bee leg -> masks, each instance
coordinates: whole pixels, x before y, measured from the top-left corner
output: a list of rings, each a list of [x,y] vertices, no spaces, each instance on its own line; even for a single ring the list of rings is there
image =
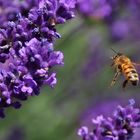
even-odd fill
[[[109,66],[114,67],[114,62]]]
[[[117,79],[120,74],[120,70],[117,70],[117,72],[115,74],[110,86],[113,86],[115,83]]]
[[[123,87],[122,85],[123,89],[125,88],[127,83],[128,83],[128,80],[125,80],[123,83]]]
[[[109,66],[113,67],[115,65],[113,63]]]

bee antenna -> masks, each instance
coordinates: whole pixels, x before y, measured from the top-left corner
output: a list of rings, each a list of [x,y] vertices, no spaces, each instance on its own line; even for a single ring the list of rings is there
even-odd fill
[[[117,52],[112,48],[110,48],[114,53],[118,54],[118,52]]]

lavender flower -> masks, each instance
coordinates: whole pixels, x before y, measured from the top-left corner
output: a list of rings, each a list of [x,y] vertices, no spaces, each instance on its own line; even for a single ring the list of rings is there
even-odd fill
[[[1,93],[0,102],[0,117],[4,117],[4,108],[7,107],[12,106],[16,108],[20,108],[20,104],[19,100],[26,100],[30,96],[38,95],[40,92],[40,88],[45,84],[49,85],[50,87],[54,87],[57,81],[55,72],[51,71],[51,68],[57,65],[63,65],[63,53],[59,51],[54,51],[53,46],[56,39],[60,38],[60,34],[56,30],[55,25],[58,24],[63,23],[67,20],[72,18],[74,15],[73,10],[76,3],[75,0],[71,1],[57,0],[39,0],[38,6],[31,5],[32,9],[29,10],[28,14],[22,14],[22,10],[16,10],[17,19],[10,21],[6,21],[10,19],[5,19],[3,23],[7,26],[3,26],[0,30],[0,61],[4,66],[0,71],[0,89]],[[27,12],[28,8],[25,8]],[[26,0],[31,1],[32,0]]]
[[[0,27],[2,27],[6,26],[6,22],[9,21],[16,21],[17,19],[17,15],[19,12],[23,14],[21,15],[27,16],[30,9],[38,5],[38,0],[23,0],[25,1],[17,0],[9,0],[11,1],[0,0]]]
[[[106,118],[102,115],[98,116],[96,119],[92,119],[92,122],[95,126],[95,128],[93,128],[92,132],[89,132],[89,129],[85,126],[81,127],[78,131],[78,135],[82,137],[83,140],[130,140],[133,136],[135,133],[135,129],[140,127],[140,109],[134,107],[135,102],[132,98],[129,105],[125,107],[119,106],[117,108],[114,112],[112,116],[107,118]]]
[[[114,3],[113,1],[111,2],[112,1],[102,0],[86,0],[88,1],[84,0],[80,0],[78,1],[79,3],[79,9],[81,12],[82,13],[86,16],[89,16],[90,18],[97,19],[103,19],[111,15],[112,11],[113,11],[112,7]]]
[[[80,0],[78,1],[79,13],[83,15],[87,18],[87,17],[93,21],[98,21],[104,23],[108,28],[110,32],[111,38],[112,39],[116,41],[126,38],[133,38],[131,39],[139,38],[140,35],[139,32],[138,28],[139,24],[139,20],[138,20],[140,16],[139,11],[139,4],[140,4],[138,0],[133,0],[135,1],[129,0],[123,0],[125,1],[119,0],[110,0],[112,1],[106,0]]]
[[[26,136],[25,130],[22,126],[18,125],[15,125],[10,128],[10,132],[5,136],[6,137],[2,139],[4,140],[23,140],[27,138],[25,138]]]

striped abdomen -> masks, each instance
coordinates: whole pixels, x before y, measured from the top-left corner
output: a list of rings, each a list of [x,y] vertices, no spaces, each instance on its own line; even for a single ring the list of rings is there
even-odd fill
[[[139,80],[139,78],[137,72],[135,68],[132,64],[133,63],[125,63],[121,65],[123,75],[124,74],[126,78],[126,80],[131,81],[133,85],[137,85],[137,84]]]

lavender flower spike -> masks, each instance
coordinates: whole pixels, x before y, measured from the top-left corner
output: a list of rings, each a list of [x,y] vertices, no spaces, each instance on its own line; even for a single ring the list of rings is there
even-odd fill
[[[4,108],[12,106],[15,108],[20,108],[20,100],[26,100],[30,96],[34,96],[40,94],[40,88],[45,84],[53,88],[57,82],[56,73],[51,70],[56,65],[63,66],[63,53],[59,51],[54,51],[54,44],[55,40],[61,37],[59,33],[56,30],[55,25],[65,22],[70,19],[74,16],[73,10],[77,0],[70,1],[58,0],[38,0],[38,3],[35,1],[35,4],[25,8],[27,13],[26,15],[21,9],[17,11],[16,15],[16,19],[12,18],[10,22],[7,18],[2,21],[0,20],[1,24],[3,22],[7,26],[0,27],[0,64],[4,67],[1,67],[0,72],[0,117],[4,117]],[[25,0],[30,1],[30,5],[32,0]],[[29,7],[33,7],[30,9],[29,11]]]
[[[135,102],[132,98],[129,102],[131,103],[127,106],[126,107],[118,106],[111,117],[106,118],[101,115],[102,116],[97,116],[97,118],[96,119],[92,119],[92,122],[95,126],[95,128],[93,128],[92,132],[89,132],[88,127],[84,126],[79,129],[78,131],[78,135],[82,137],[83,140],[128,140],[132,139],[132,138],[135,133],[135,129],[140,127],[140,109],[134,107]]]

